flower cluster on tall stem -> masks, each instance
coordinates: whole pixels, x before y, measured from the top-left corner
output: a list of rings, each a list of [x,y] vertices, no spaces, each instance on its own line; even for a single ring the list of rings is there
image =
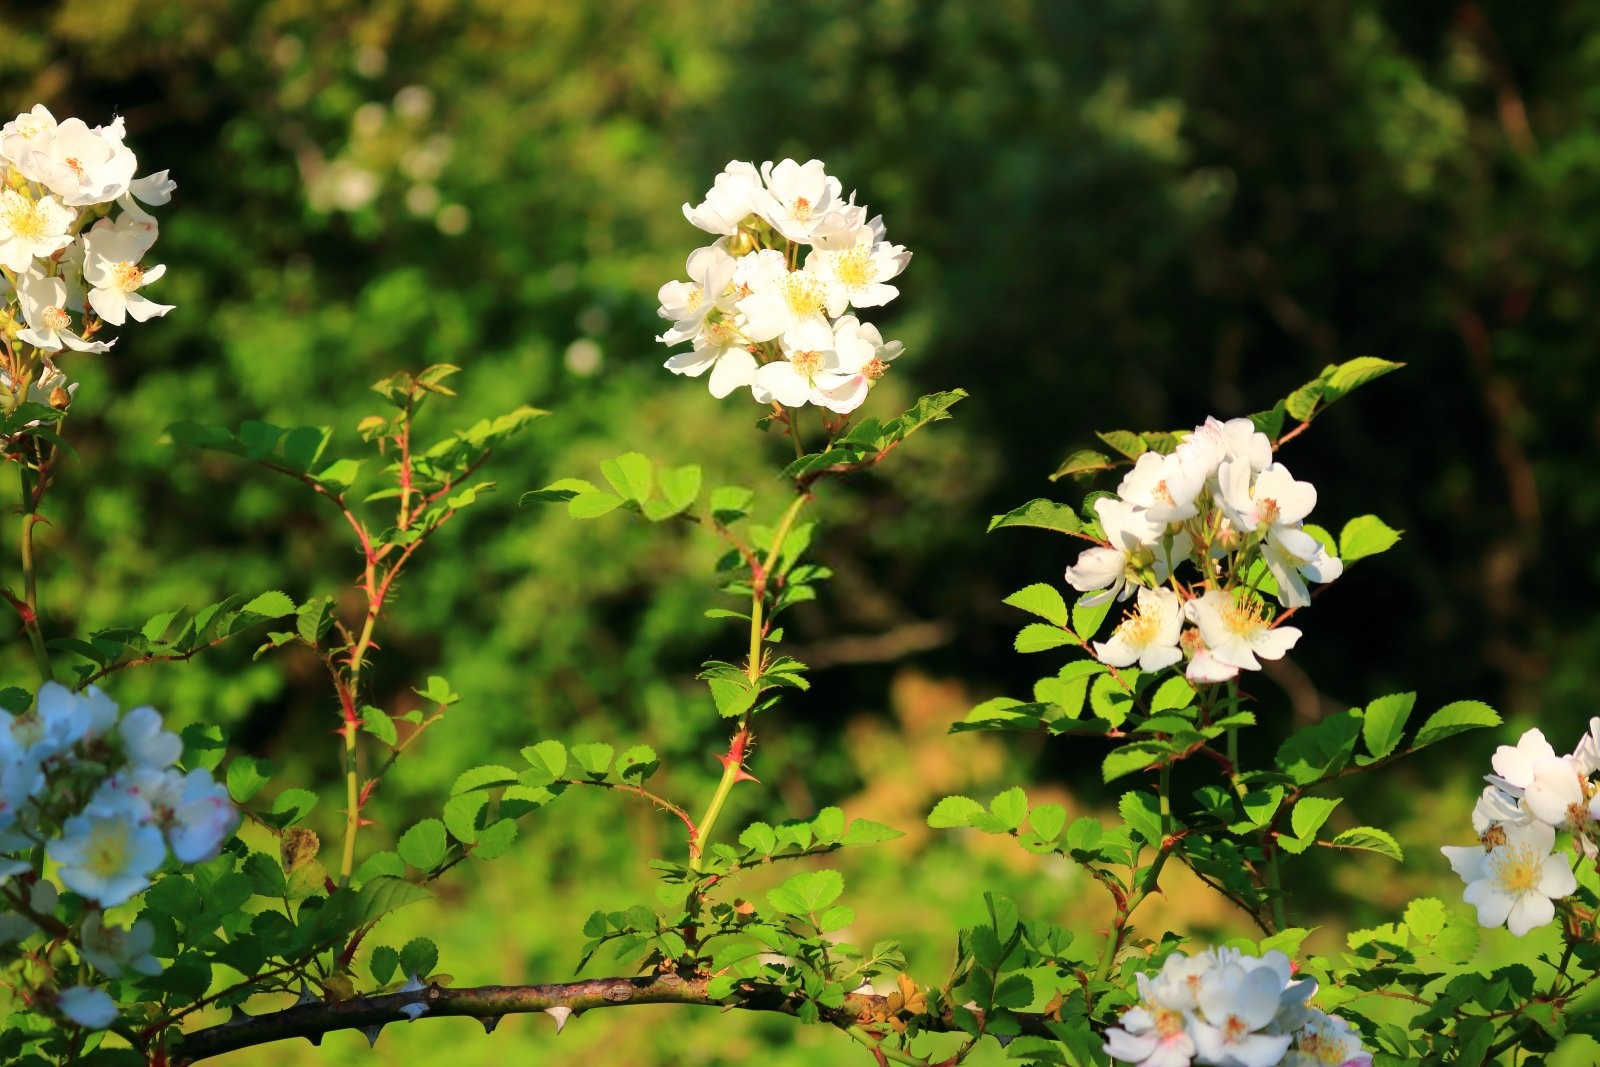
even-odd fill
[[[659,288],[659,314],[673,325],[657,339],[672,347],[689,341],[691,348],[673,355],[664,365],[673,373],[696,377],[707,374],[711,395],[721,398],[746,387],[757,402],[795,408],[810,404],[841,415],[854,411],[904,347],[897,341],[885,342],[877,327],[862,321],[851,311],[884,306],[899,294],[890,282],[906,268],[911,253],[888,241],[881,216],[868,219],[866,206],[842,195],[842,184],[815,158],[801,165],[787,158],[777,163],[729,162],[699,205],[683,205],[685,218],[718,240],[691,253],[686,262],[687,281],[671,281]]]
[[[1185,672],[1192,683],[1219,683],[1281,657],[1298,641],[1300,630],[1282,623],[1289,613],[1311,603],[1307,581],[1330,582],[1342,573],[1342,563],[1303,526],[1316,501],[1316,489],[1273,460],[1271,441],[1247,419],[1208,419],[1168,452],[1141,453],[1113,494],[1094,500],[1102,544],[1084,551],[1066,573],[1066,581],[1092,604],[1138,596],[1135,609],[1120,622],[1110,639],[1093,645],[1096,656],[1107,665],[1155,670],[1187,660]],[[1269,604],[1269,596],[1287,611],[1279,616]]]

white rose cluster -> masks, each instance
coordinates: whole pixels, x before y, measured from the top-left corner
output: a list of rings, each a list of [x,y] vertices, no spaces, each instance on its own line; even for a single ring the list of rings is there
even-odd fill
[[[1600,717],[1591,718],[1589,730],[1570,754],[1558,755],[1539,729],[1526,730],[1516,745],[1500,745],[1491,760],[1494,773],[1485,776],[1487,783],[1472,813],[1472,825],[1480,840],[1471,846],[1443,846],[1441,850],[1465,885],[1463,899],[1476,908],[1481,926],[1505,926],[1517,937],[1548,924],[1555,916],[1554,902],[1577,892],[1574,868],[1578,855],[1591,859],[1597,855],[1596,838],[1600,836],[1600,786],[1593,779],[1600,766]],[[1557,830],[1569,831],[1576,855],[1571,859],[1556,850]]]
[[[105,326],[122,326],[129,318],[139,323],[171,311],[173,306],[154,302],[140,291],[164,276],[166,266],[143,263],[156,240],[159,224],[141,205],[158,206],[168,204],[175,187],[166,170],[135,178],[139,163],[124,142],[124,122],[119,116],[108,126],[90,127],[75,117],[60,122],[41,104],[0,126],[0,309],[8,343],[31,346],[44,363],[43,373],[7,345],[11,366],[5,368],[5,390],[15,390],[14,382],[28,382],[29,393],[49,379],[43,398],[60,408],[70,402],[71,389],[54,366],[54,355],[63,349],[91,353],[107,352],[115,340],[99,337]]]
[[[31,916],[53,916],[59,891],[32,862],[40,845],[52,864],[53,879],[91,904],[75,920],[72,939],[82,960],[110,979],[132,972],[154,974],[162,968],[152,955],[153,929],[142,921],[127,929],[107,925],[103,912],[143,892],[170,855],[188,865],[213,858],[238,825],[240,816],[224,789],[205,769],[177,770],[183,744],[152,707],[137,707],[123,714],[108,696],[93,685],[78,693],[51,681],[40,688],[34,708],[21,716],[0,712],[0,942],[20,940],[37,932]],[[66,1016],[86,1026],[109,1026],[110,998],[97,989],[62,990],[56,1004]]]
[[[1120,1026],[1108,1029],[1105,1052],[1114,1059],[1147,1067],[1187,1067],[1192,1063],[1230,1067],[1371,1067],[1372,1055],[1363,1049],[1359,1036],[1344,1020],[1306,1005],[1318,986],[1313,979],[1295,979],[1289,958],[1275,950],[1258,957],[1227,948],[1217,948],[1192,956],[1180,952],[1167,958],[1158,973],[1136,975],[1141,1002],[1121,1016]]]
[[[747,386],[756,402],[794,408],[811,404],[841,415],[854,411],[904,348],[898,341],[885,342],[877,327],[862,321],[851,311],[884,306],[899,294],[889,282],[904,270],[912,256],[904,247],[888,243],[881,215],[868,219],[866,207],[843,195],[841,183],[815,158],[801,165],[787,158],[777,163],[729,162],[699,205],[683,205],[687,221],[718,238],[713,244],[695,250],[687,259],[688,281],[671,281],[660,287],[658,313],[673,325],[656,339],[672,347],[689,341],[691,349],[673,355],[664,364],[672,373],[696,377],[709,373],[709,392],[718,399]]]
[[[1084,551],[1066,573],[1066,581],[1092,604],[1137,596],[1135,610],[1122,620],[1108,641],[1094,643],[1095,656],[1111,666],[1158,670],[1187,659],[1186,676],[1193,682],[1214,683],[1233,679],[1240,670],[1260,670],[1260,659],[1279,659],[1298,641],[1300,630],[1280,623],[1259,591],[1270,577],[1278,602],[1290,611],[1311,603],[1306,581],[1330,582],[1342,573],[1342,562],[1302,527],[1316,500],[1316,489],[1273,460],[1271,441],[1248,419],[1207,419],[1168,453],[1149,451],[1140,455],[1113,495],[1099,497],[1093,505],[1106,542]],[[1178,570],[1187,562],[1195,573],[1186,581]]]

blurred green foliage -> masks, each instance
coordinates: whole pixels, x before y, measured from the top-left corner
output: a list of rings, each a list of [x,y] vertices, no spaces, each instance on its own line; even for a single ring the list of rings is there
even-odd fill
[[[633,446],[666,463],[701,462],[709,480],[764,484],[786,447],[750,448],[757,409],[662,372],[653,294],[701,237],[677,213],[729,158],[823,157],[916,254],[885,330],[909,345],[873,411],[931,389],[967,387],[973,399],[860,488],[823,498],[834,584],[790,621],[790,638],[817,667],[816,688],[766,721],[754,765],[768,787],[736,793],[734,819],[830,804],[917,832],[845,867],[863,941],[904,936],[914,969],[935,975],[992,883],[1038,915],[1085,922],[1079,876],[961,837],[916,831],[934,795],[1025,781],[1041,796],[1080,787],[1100,753],[1064,743],[1011,747],[942,733],[977,698],[1025,690],[1032,666],[1011,654],[1006,591],[1058,576],[1073,549],[1036,531],[982,533],[988,516],[1052,491],[1044,477],[1096,428],[1182,425],[1259,408],[1334,360],[1372,353],[1410,364],[1289,446],[1283,459],[1321,489],[1320,522],[1372,510],[1408,534],[1398,549],[1321,597],[1293,662],[1254,686],[1299,720],[1410,687],[1434,704],[1472,695],[1565,740],[1590,713],[1600,651],[1600,489],[1594,485],[1600,229],[1600,4],[1231,0],[766,2],[503,0],[66,0],[0,14],[0,86],[11,111],[39,102],[97,123],[121,112],[145,169],[171,167],[181,191],[162,215],[168,317],[128,333],[111,355],[69,365],[82,384],[69,433],[78,450],[49,503],[42,593],[48,634],[80,633],[242,590],[284,589],[296,598],[348,588],[358,563],[331,508],[225,457],[185,454],[162,442],[171,421],[327,423],[350,451],[376,377],[442,360],[463,365],[460,401],[429,412],[439,432],[526,402],[554,412],[491,461],[503,493],[452,523],[407,583],[371,675],[384,706],[403,712],[427,673],[445,674],[465,699],[384,787],[376,836],[391,832],[465,767],[549,734],[655,746],[679,795],[708,792],[721,727],[691,673],[705,653],[735,654],[739,639],[703,615],[715,545],[620,518],[576,527],[556,509],[518,508],[517,495]],[[391,940],[431,926],[459,982],[550,980],[569,974],[585,914],[649,899],[643,856],[683,846],[674,825],[585,796],[529,827],[511,859],[458,877],[439,906],[400,914]],[[552,1048],[546,1020],[515,1020],[485,1040],[465,1021],[388,1030],[378,1048],[387,1061],[447,1052],[459,1065],[510,1062],[801,1063],[845,1055],[840,1037],[775,1019],[710,1018],[663,1007],[582,1020]],[[315,660],[251,654],[241,642],[194,662],[123,674],[114,695],[225,725],[237,743],[333,796],[335,707]],[[1321,915],[1371,921],[1439,877],[1438,827],[1460,827],[1488,738],[1453,767],[1413,767],[1411,784],[1347,803],[1416,847],[1405,870],[1341,864]],[[241,1054],[237,1063],[367,1062],[364,1039],[345,1032],[316,1053],[303,1045]],[[1204,929],[1227,916],[1178,899],[1144,921]],[[9,676],[27,676],[24,645],[5,647]]]

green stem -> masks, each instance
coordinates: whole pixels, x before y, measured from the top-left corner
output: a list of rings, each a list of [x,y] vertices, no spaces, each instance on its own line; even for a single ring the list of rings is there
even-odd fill
[[[24,578],[24,597],[27,610],[23,621],[42,683],[53,681],[53,672],[39,622],[36,571],[33,549],[33,528],[39,520],[30,488],[26,462],[19,460],[19,485],[23,512],[20,541],[21,566]]]
[[[747,717],[741,719],[724,766],[724,771],[705,811],[691,834],[690,847],[690,869],[697,872],[702,869],[704,848],[730,793],[743,771],[743,753],[748,745]]]
[[[1279,849],[1272,847],[1267,859],[1267,878],[1275,932],[1284,929],[1287,925],[1281,882],[1279,863]]]
[[[764,559],[753,567],[747,677],[753,687],[761,673],[765,604],[768,576],[776,563],[797,516],[809,497],[800,492],[782,515]],[[743,762],[749,739],[748,715],[741,718],[730,747],[721,778],[702,817],[695,825],[690,844],[690,869],[696,871],[701,869],[705,845],[733,787],[744,773]]]

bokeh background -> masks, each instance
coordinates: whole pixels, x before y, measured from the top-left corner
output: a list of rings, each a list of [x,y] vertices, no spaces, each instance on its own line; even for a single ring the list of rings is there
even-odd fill
[[[82,380],[70,432],[78,450],[50,504],[42,592],[49,634],[79,633],[241,591],[340,592],[356,569],[334,514],[267,475],[161,443],[172,420],[333,425],[352,454],[376,377],[438,360],[461,364],[460,400],[434,412],[440,430],[525,401],[554,411],[492,464],[503,493],[450,525],[406,585],[372,677],[380,704],[403,711],[428,673],[445,674],[465,699],[384,787],[375,840],[432,810],[455,773],[544,737],[650,743],[665,757],[664,787],[689,798],[709,791],[722,729],[691,673],[706,654],[737,655],[739,635],[705,618],[714,546],[619,516],[578,526],[517,496],[629,448],[782,498],[771,472],[787,445],[752,428],[758,409],[662,371],[654,293],[701,238],[680,216],[727,160],[820,156],[916,255],[882,324],[910,350],[872,402],[880,415],[922,391],[964,386],[973,397],[859,487],[826,493],[820,557],[838,577],[788,628],[817,685],[764,722],[754,766],[765,784],[735,792],[735,818],[781,818],[832,803],[905,829],[902,841],[843,860],[859,941],[902,937],[919,978],[938,981],[987,887],[1012,893],[1029,913],[1091,930],[1101,905],[1068,864],[922,825],[938,796],[1027,783],[1032,796],[1105,811],[1093,746],[945,732],[977,700],[1026,689],[1057,662],[1011,653],[1010,589],[1058,576],[1076,548],[1042,531],[983,532],[988,516],[1040,495],[1075,500],[1085,489],[1046,478],[1095,428],[1172,428],[1264,407],[1330,362],[1370,353],[1409,365],[1326,415],[1282,457],[1319,487],[1322,523],[1372,510],[1407,534],[1399,549],[1355,568],[1319,601],[1294,656],[1252,686],[1265,707],[1258,758],[1295,722],[1406,687],[1424,709],[1473,696],[1569,745],[1592,712],[1600,663],[1599,306],[1600,4],[1395,0],[819,0],[476,0],[68,0],[0,13],[0,98],[9,114],[39,101],[95,124],[121,113],[145,170],[170,166],[181,188],[162,218],[160,297],[179,310],[68,369]],[[387,919],[384,940],[434,935],[461,984],[568,977],[588,911],[650,901],[649,855],[684,847],[676,826],[603,797],[572,797],[528,822],[512,856],[447,878],[440,900]],[[377,1061],[801,1065],[861,1059],[838,1035],[781,1020],[645,1008],[585,1017],[556,1042],[544,1017],[511,1019],[490,1039],[465,1019],[385,1031]],[[114,695],[224,725],[238,745],[326,797],[312,823],[335,838],[333,703],[311,659],[252,653],[247,640],[195,662],[123,674]],[[1411,894],[1456,892],[1435,845],[1458,830],[1495,737],[1455,742],[1346,801],[1337,819],[1393,826],[1410,862],[1296,866],[1303,922],[1327,949],[1348,926],[1388,920]],[[1142,923],[1209,934],[1238,926],[1204,891],[1175,877]],[[374,1063],[364,1038],[348,1032],[234,1056],[237,1064]],[[29,677],[22,642],[3,651],[8,677]]]

